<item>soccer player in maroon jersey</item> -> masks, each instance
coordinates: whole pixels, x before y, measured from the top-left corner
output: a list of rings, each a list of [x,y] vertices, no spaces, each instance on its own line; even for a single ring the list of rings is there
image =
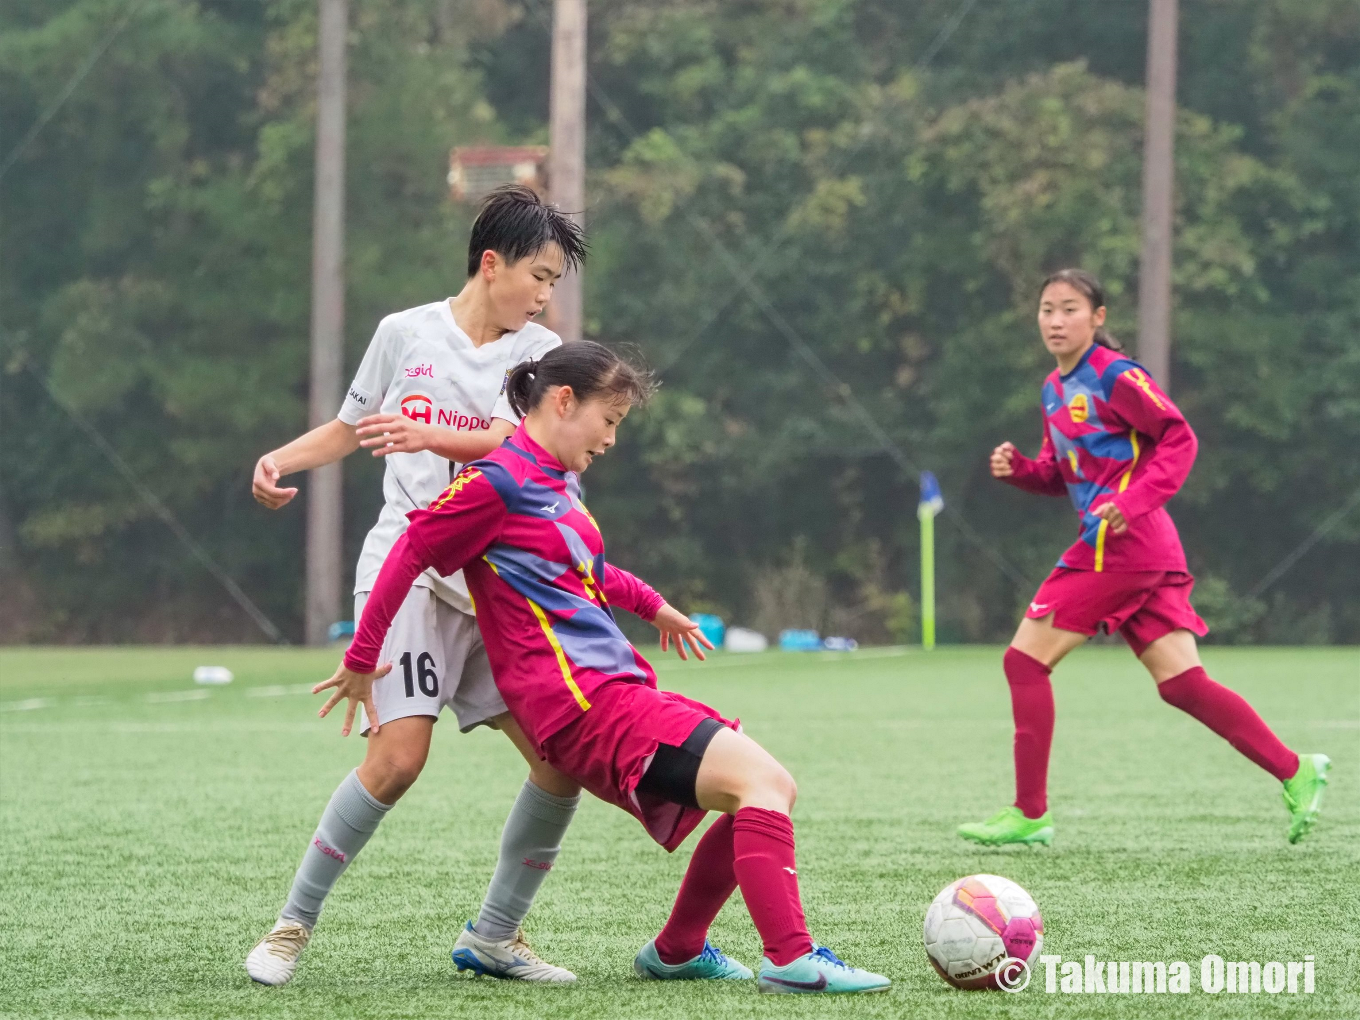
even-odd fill
[[[512,369],[505,392],[524,423],[497,451],[463,469],[440,498],[408,515],[410,525],[388,554],[340,670],[315,690],[335,689],[321,715],[347,696],[346,732],[360,701],[377,731],[371,684],[392,667],[379,661],[385,633],[414,579],[431,566],[441,575],[464,569],[497,688],[539,755],[601,799],[631,812],[666,850],[674,850],[710,809],[724,813],[698,842],[671,915],[661,932],[637,954],[634,972],[646,979],[751,979],[753,972],[707,943],[708,925],[739,886],[766,949],[756,987],[769,992],[863,992],[887,989],[888,978],[848,966],[808,935],[799,894],[791,818],[797,788],[786,770],[752,739],[710,707],[657,688],[655,672],[618,629],[611,605],[621,606],[652,622],[661,631],[663,651],[670,639],[702,656],[698,628],[637,578],[605,562],[602,533],[582,502],[578,474],[612,446],[619,421],[651,391],[649,378],[600,345],[580,340]],[[455,963],[476,969],[476,961],[454,951]]]
[[[1315,824],[1330,765],[1327,755],[1294,753],[1282,743],[1242,697],[1207,677],[1195,641],[1209,630],[1189,603],[1193,582],[1175,526],[1164,506],[1189,476],[1198,440],[1178,409],[1141,366],[1121,354],[1119,344],[1105,330],[1104,290],[1094,275],[1074,268],[1050,274],[1041,288],[1038,321],[1043,342],[1058,364],[1041,389],[1045,431],[1038,459],[1028,458],[1007,441],[992,451],[992,476],[1032,493],[1070,498],[1081,518],[1080,534],[1036,593],[1003,659],[1015,721],[1016,802],[985,821],[959,826],[959,836],[985,845],[1051,843],[1054,828],[1047,804],[1047,769],[1055,717],[1049,673],[1067,654],[1097,632],[1118,630],[1151,674],[1163,700],[1193,716],[1283,783],[1283,799],[1291,814],[1288,840],[1297,843]]]

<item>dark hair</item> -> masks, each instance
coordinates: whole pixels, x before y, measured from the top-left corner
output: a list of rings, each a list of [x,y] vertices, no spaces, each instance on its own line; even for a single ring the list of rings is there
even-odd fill
[[[506,381],[506,394],[514,412],[522,417],[537,407],[548,389],[555,386],[570,386],[577,399],[583,401],[602,394],[628,400],[630,406],[645,403],[657,388],[652,372],[621,357],[607,347],[588,339],[563,344],[549,351],[539,360],[522,362],[511,371]]]
[[[1044,280],[1040,288],[1040,296],[1049,285],[1060,282],[1068,284],[1083,294],[1090,303],[1092,311],[1105,306],[1104,288],[1098,278],[1090,272],[1077,268],[1065,268],[1049,274]],[[1096,343],[1115,351],[1122,351],[1123,347],[1120,341],[1107,331],[1102,325],[1095,329],[1094,339]]]
[[[487,195],[473,224],[468,249],[468,278],[476,274],[484,251],[491,250],[512,263],[536,254],[551,244],[557,244],[564,256],[564,269],[580,268],[589,250],[582,227],[555,206],[545,204],[532,189],[517,183],[496,188]]]

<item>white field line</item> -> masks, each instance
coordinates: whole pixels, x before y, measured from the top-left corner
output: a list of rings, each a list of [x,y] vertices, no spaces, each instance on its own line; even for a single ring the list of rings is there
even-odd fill
[[[205,700],[210,697],[210,692],[206,690],[189,690],[187,691],[153,692],[146,695],[145,700],[150,703],[167,703],[184,702]]]
[[[914,654],[918,650],[913,646],[886,646],[845,652],[835,651],[783,652],[775,648],[761,653],[742,653],[724,652],[721,657],[715,657],[699,664],[702,669],[728,668],[738,666],[769,665],[775,662],[793,664],[810,660],[844,663],[874,659],[892,658]],[[683,667],[687,664],[668,659],[667,665]]]
[[[55,703],[55,699],[47,698],[30,698],[22,700],[7,702],[0,702],[0,711],[32,711],[52,707]]]
[[[313,684],[296,684],[294,685],[270,685],[247,688],[244,693],[248,697],[277,697],[308,694],[312,693]]]

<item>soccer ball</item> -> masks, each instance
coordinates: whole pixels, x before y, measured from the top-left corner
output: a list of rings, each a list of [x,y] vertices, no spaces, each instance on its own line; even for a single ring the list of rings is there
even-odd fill
[[[943,980],[957,988],[971,990],[1006,987],[1018,991],[1028,980],[1028,969],[1041,953],[1043,938],[1042,920],[1036,903],[1024,889],[1008,879],[992,875],[970,875],[949,885],[937,895],[927,911],[924,926],[924,943],[930,961]],[[1021,960],[1023,968],[1014,963],[1001,966],[1006,960]]]

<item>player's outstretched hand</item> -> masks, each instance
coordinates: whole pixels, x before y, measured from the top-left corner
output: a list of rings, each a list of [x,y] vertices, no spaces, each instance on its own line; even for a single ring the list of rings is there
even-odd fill
[[[702,632],[699,625],[667,603],[664,603],[651,623],[660,631],[660,645],[662,652],[666,652],[673,640],[677,654],[683,661],[688,659],[686,644],[699,660],[705,660],[704,648],[712,649],[715,647]]]
[[[1014,472],[1013,465],[1013,459],[1016,449],[1012,442],[1004,442],[992,451],[990,459],[990,468],[992,476],[998,478],[1010,477]]]
[[[372,685],[375,680],[384,676],[392,669],[391,663],[381,666],[374,672],[367,674],[354,673],[342,664],[331,678],[314,686],[312,690],[314,694],[333,688],[334,692],[318,713],[323,719],[340,700],[349,698],[341,735],[349,736],[358,704],[363,703],[367,715],[371,733],[379,732],[379,720],[372,697]]]
[[[278,509],[290,501],[298,492],[297,487],[280,488],[277,484],[281,475],[273,456],[267,453],[257,461],[252,482],[252,494],[256,501],[270,509]]]
[[[1116,535],[1120,535],[1127,531],[1129,526],[1127,520],[1114,502],[1108,502],[1091,511],[1093,515],[1103,519],[1109,523],[1111,531]]]
[[[358,422],[356,433],[359,437],[361,447],[371,449],[374,457],[380,457],[393,453],[412,453],[430,449],[430,430],[437,427],[417,422],[401,414],[379,414],[365,417]]]

